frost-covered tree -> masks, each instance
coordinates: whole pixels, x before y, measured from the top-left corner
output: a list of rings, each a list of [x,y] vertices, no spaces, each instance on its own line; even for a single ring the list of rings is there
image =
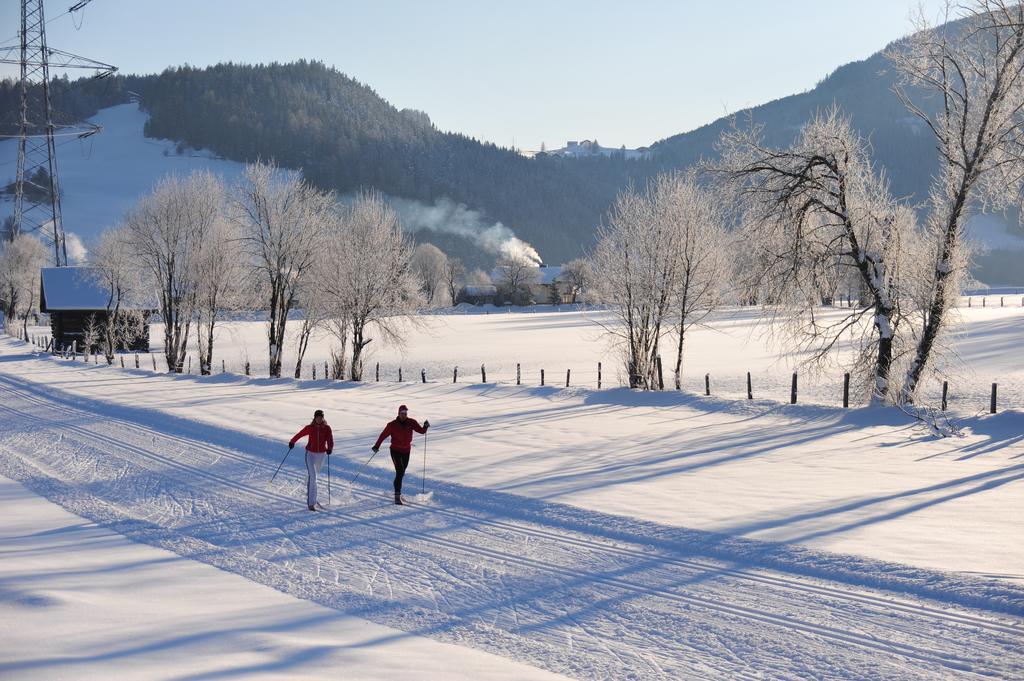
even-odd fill
[[[457,258],[448,258],[444,268],[443,281],[445,287],[448,293],[451,304],[455,304],[459,293],[464,285],[463,281],[466,274],[466,269],[462,262]]]
[[[197,171],[184,178],[172,176],[158,182],[153,192],[141,200],[127,215],[124,222],[134,252],[155,293],[164,327],[164,351],[169,371],[183,372],[190,329],[195,315],[197,288],[195,276],[195,260],[205,246],[221,213],[221,195],[217,178],[207,171]]]
[[[145,294],[144,278],[138,260],[133,252],[131,232],[124,225],[102,232],[98,241],[89,253],[89,261],[96,283],[106,294],[106,320],[99,330],[102,349],[108,364],[113,364],[116,351],[134,340],[145,325],[144,313],[135,306]]]
[[[239,308],[255,303],[250,286],[249,267],[241,248],[241,233],[238,223],[227,218],[226,212],[222,212],[215,221],[202,247],[193,259],[194,275],[196,286],[196,333],[201,375],[212,374],[216,324],[226,310]],[[226,209],[226,195],[222,186],[217,185],[219,203]]]
[[[422,293],[429,307],[437,307],[444,299],[446,291],[445,280],[448,259],[444,252],[432,244],[424,243],[416,246],[412,256],[412,266],[420,280]]]
[[[0,256],[0,300],[3,304],[4,321],[9,333],[13,333],[14,325],[20,317],[23,321],[21,334],[27,333],[28,318],[37,304],[37,294],[40,278],[40,269],[46,265],[48,255],[46,249],[34,236],[27,234],[18,234],[13,240],[2,242]]]
[[[569,297],[573,304],[577,303],[587,284],[589,270],[587,265],[587,261],[583,258],[576,258],[562,265],[556,286],[560,294]]]
[[[502,297],[515,305],[530,305],[533,301],[533,288],[541,279],[540,270],[535,264],[523,258],[514,256],[504,256],[497,261],[495,266],[494,283]]]
[[[810,353],[812,361],[826,361],[844,340],[857,339],[862,357],[871,357],[868,368],[873,400],[891,397],[890,377],[894,361],[912,341],[913,326],[905,321],[914,311],[908,292],[913,285],[911,258],[919,253],[916,243],[919,237],[912,212],[891,199],[885,181],[871,166],[868,145],[836,109],[813,117],[790,148],[774,149],[761,145],[757,130],[734,130],[723,137],[723,167],[727,180],[737,192],[746,210],[741,241],[753,255],[747,259],[750,279],[742,288],[757,291],[763,303],[786,322],[799,349]],[[866,296],[863,306],[847,308],[839,315],[822,315],[819,309],[824,299],[831,300],[842,279],[853,276]]]
[[[321,283],[332,302],[334,316],[348,325],[351,333],[351,359],[349,367],[352,380],[362,381],[365,348],[373,339],[371,333],[379,334],[386,342],[401,344],[404,326],[413,321],[415,312],[422,301],[419,292],[419,283],[411,265],[412,241],[404,234],[396,212],[377,193],[361,193],[353,203],[343,209],[335,229],[331,231],[327,247],[327,260],[333,271]]]
[[[661,338],[668,330],[673,312],[679,261],[673,251],[675,227],[661,208],[663,183],[653,183],[642,191],[630,188],[620,193],[612,207],[607,224],[599,228],[599,241],[591,257],[591,268],[600,274],[593,283],[600,299],[610,307],[616,321],[604,325],[605,330],[622,349],[630,388],[660,389],[657,365]]]
[[[933,359],[933,352],[950,325],[950,315],[967,269],[969,255],[965,241],[965,224],[972,211],[1003,208],[1020,201],[1024,170],[1024,4],[1005,0],[976,0],[964,7],[964,20],[932,29],[922,18],[916,34],[894,45],[887,54],[902,77],[895,90],[907,107],[934,135],[941,165],[929,195],[929,213],[925,227],[928,241],[935,246],[930,252],[931,272],[924,326],[903,382],[900,400],[911,403]],[[945,15],[948,21],[954,7],[963,7],[948,2]]]
[[[333,196],[318,190],[303,181],[297,172],[282,171],[272,164],[259,162],[247,165],[243,181],[235,188],[232,204],[232,214],[241,231],[242,244],[254,279],[258,286],[268,313],[268,337],[269,376],[281,377],[283,347],[288,316],[298,303],[305,280],[315,266],[319,252],[323,248],[325,231],[335,202]]]
[[[727,218],[721,198],[709,189],[700,187],[692,174],[676,175],[659,177],[656,195],[661,203],[659,210],[664,213],[663,220],[674,227],[671,241],[673,252],[678,261],[674,295],[674,330],[676,337],[676,358],[673,372],[676,390],[681,389],[685,340],[687,331],[702,322],[719,307],[723,299],[723,293],[730,270],[731,246],[726,226]]]

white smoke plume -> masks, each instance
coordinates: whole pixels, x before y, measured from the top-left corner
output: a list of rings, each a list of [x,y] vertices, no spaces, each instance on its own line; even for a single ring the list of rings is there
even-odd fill
[[[531,245],[515,236],[513,231],[499,222],[491,224],[484,220],[478,211],[472,210],[465,205],[446,198],[439,198],[432,207],[417,201],[393,197],[389,197],[389,201],[399,215],[404,228],[411,232],[423,230],[452,234],[469,239],[486,252],[538,265],[542,263],[541,257]]]
[[[70,232],[65,232],[65,242],[68,264],[73,265],[79,265],[85,263],[88,253],[86,248],[77,234]]]

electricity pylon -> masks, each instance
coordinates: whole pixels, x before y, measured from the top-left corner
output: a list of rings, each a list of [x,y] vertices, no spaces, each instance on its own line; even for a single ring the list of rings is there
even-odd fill
[[[55,266],[67,266],[67,257],[62,220],[55,143],[55,128],[50,96],[50,67],[65,69],[88,69],[97,71],[96,77],[105,77],[117,71],[113,66],[47,47],[45,33],[44,0],[21,0],[20,47],[0,48],[0,63],[19,64],[21,98],[17,171],[13,223],[9,239],[23,232],[38,232],[45,241],[53,241]],[[84,136],[95,133],[98,127],[84,132],[72,131],[67,134]],[[89,3],[80,1],[67,12],[77,11]]]

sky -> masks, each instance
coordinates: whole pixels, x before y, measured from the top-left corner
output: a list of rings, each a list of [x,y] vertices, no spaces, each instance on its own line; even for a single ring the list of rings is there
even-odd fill
[[[425,110],[438,128],[525,150],[562,147],[567,140],[597,139],[603,146],[644,146],[668,136],[693,129],[734,111],[809,89],[840,65],[867,57],[908,32],[917,0],[813,0],[635,1],[579,0],[498,2],[458,0],[360,2],[317,0],[162,0],[94,0],[74,15],[65,14],[73,0],[46,3],[48,46],[116,65],[122,72],[144,74],[183,64],[202,66],[225,61],[252,63],[316,58],[368,85],[396,107]],[[20,0],[0,0],[0,45],[17,44]],[[936,17],[942,0],[924,0],[926,15]]]

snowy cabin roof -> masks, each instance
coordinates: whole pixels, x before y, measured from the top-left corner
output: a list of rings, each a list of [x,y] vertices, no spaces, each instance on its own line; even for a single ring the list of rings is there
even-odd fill
[[[106,310],[110,293],[103,287],[97,274],[97,269],[89,267],[53,267],[41,269],[40,304],[40,312],[77,311]],[[156,309],[152,302],[135,301],[133,306],[142,309]]]

